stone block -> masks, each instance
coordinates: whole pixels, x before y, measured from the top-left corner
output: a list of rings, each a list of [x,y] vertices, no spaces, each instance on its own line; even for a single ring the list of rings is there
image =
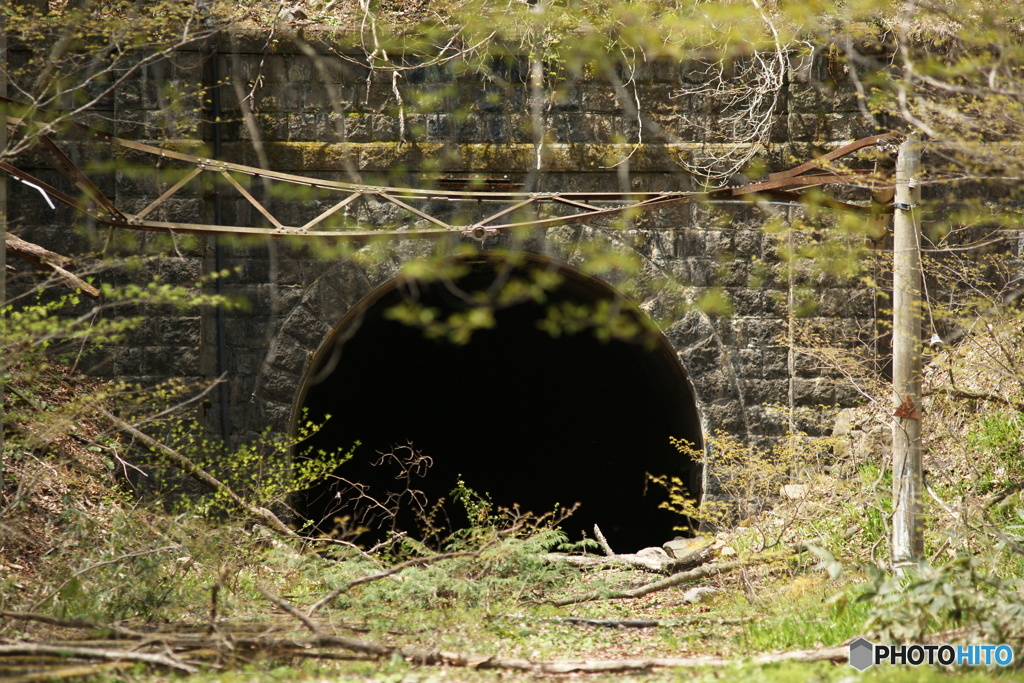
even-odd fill
[[[831,111],[834,103],[834,94],[833,89],[820,82],[798,81],[790,84],[788,92],[788,107],[791,112],[805,114],[817,114]]]
[[[352,297],[348,292],[341,292],[326,279],[322,278],[307,291],[305,302],[312,310],[316,317],[323,321],[332,329],[349,311],[354,304],[359,301],[362,297]]]
[[[739,376],[745,378],[763,378],[762,357],[763,353],[760,349],[742,348],[736,350],[733,354],[734,360]]]
[[[161,319],[158,326],[162,344],[184,346],[198,349],[202,341],[202,319],[198,316],[184,316],[180,317],[168,317]]]
[[[707,366],[694,363],[688,364],[684,363],[684,367],[694,369],[688,371],[695,392],[702,402],[707,403],[737,400],[738,394],[732,379],[723,368],[719,368],[709,371],[705,370]]]
[[[786,345],[785,337],[787,328],[785,320],[766,318],[747,318],[738,323],[740,330],[738,343],[743,346],[759,348],[763,349],[774,346]]]
[[[347,54],[344,58],[332,56],[319,56],[319,63],[323,70],[317,69],[314,78],[318,81],[341,85],[365,84],[370,72],[366,62],[366,54],[360,53],[358,54]]]
[[[143,375],[144,364],[142,347],[116,346],[107,346],[94,356],[87,358],[83,366],[83,371],[100,376],[122,379]]]
[[[677,257],[684,258],[706,258],[708,253],[707,247],[706,236],[703,230],[691,228],[685,228],[674,231],[676,240],[675,251]]]
[[[299,258],[289,257],[280,259],[277,274],[277,282],[282,285],[297,285],[305,290],[318,280],[330,265],[327,261],[310,258]]]
[[[365,111],[383,112],[393,110],[397,111],[398,102],[395,98],[391,84],[375,81],[367,85],[361,87],[357,101],[360,108]],[[403,97],[403,102],[410,103],[405,97],[411,94],[407,85],[399,88],[399,92]]]
[[[321,88],[320,77],[316,65],[310,58],[304,55],[290,55],[284,58],[284,69],[287,80],[292,83],[310,83],[312,88]]]
[[[446,83],[452,81],[452,73],[443,65],[430,64],[430,65],[413,66],[402,72],[402,77],[406,83],[420,85],[430,83]]]
[[[330,333],[331,327],[305,306],[298,306],[287,319],[287,333],[309,349],[318,349]]]
[[[623,110],[622,102],[614,89],[604,84],[588,84],[580,87],[580,93],[582,109],[588,112],[595,113],[618,112]]]
[[[233,347],[259,349],[266,349],[273,338],[273,330],[268,328],[266,320],[253,317],[241,318],[230,314],[226,317],[227,347]]]
[[[677,115],[681,110],[686,111],[689,107],[689,101],[679,97],[678,87],[668,85],[649,85],[642,87],[639,91],[641,102],[639,109],[641,116],[648,114],[661,115]],[[626,107],[626,112],[632,112],[636,107],[634,100],[632,107]]]
[[[332,85],[330,86],[311,86],[303,90],[303,105],[306,110],[316,113],[332,112],[340,115],[357,108],[356,90],[353,86]]]
[[[763,254],[762,246],[763,238],[763,231],[755,229],[741,229],[735,231],[732,237],[732,251],[735,258],[746,259],[754,259],[761,258]]]
[[[687,275],[687,282],[690,286],[700,289],[711,287],[716,284],[716,272],[719,264],[715,261],[706,259],[687,259],[685,266],[685,272]]]
[[[874,131],[871,125],[853,116],[842,114],[825,113],[813,115],[808,114],[790,113],[788,117],[788,139],[811,142],[847,141],[872,135]]]
[[[745,415],[750,434],[765,437],[777,437],[785,435],[788,431],[788,418],[785,411],[772,406],[755,405],[747,407]],[[767,445],[775,439],[764,439]]]
[[[874,315],[874,291],[864,288],[858,288],[844,287],[842,288],[827,288],[820,293],[819,315],[831,317],[859,318],[870,317]]]
[[[301,381],[301,376],[270,366],[262,376],[262,380],[255,390],[257,396],[284,404],[292,404]]]
[[[282,369],[292,374],[299,375],[303,374],[315,350],[300,342],[288,336],[281,336],[274,343],[266,357],[265,366]]]
[[[221,53],[219,69],[221,74],[230,76],[233,81],[242,83],[247,93],[255,79],[261,75],[260,60],[253,59],[251,55],[239,53]]]
[[[799,378],[793,378],[793,396],[794,404],[807,407],[832,405],[835,403],[834,382],[825,378]]]
[[[454,141],[464,143],[474,143],[485,142],[489,140],[489,136],[485,132],[485,126],[483,121],[477,115],[468,115],[464,113],[453,114],[450,121],[451,137]]]
[[[509,85],[502,87],[491,85],[485,85],[478,96],[465,96],[465,102],[457,106],[466,107],[472,105],[481,112],[495,113],[519,110],[523,104],[524,92],[522,88]],[[455,93],[455,98],[459,99],[462,93]]]
[[[144,109],[118,108],[118,117],[114,127],[113,133],[119,137],[134,140],[159,140],[163,139],[162,131]]]
[[[758,289],[743,287],[735,287],[727,289],[727,295],[732,305],[732,311],[733,315],[738,317],[755,316],[763,315],[765,311],[765,292]]]
[[[177,346],[162,346],[142,346],[143,358],[143,370],[148,375],[166,378],[176,378],[197,376],[201,374],[199,353],[199,349]]]
[[[698,536],[693,538],[677,538],[663,544],[662,549],[672,558],[678,560],[684,559],[699,552],[715,541],[711,536]]]
[[[289,57],[281,54],[270,54],[262,57],[262,67],[259,73],[262,77],[265,83],[272,86],[291,82],[288,71],[288,61]]]
[[[129,79],[118,86],[114,92],[115,106],[117,110],[131,110],[135,111],[149,109],[154,109],[160,107],[159,96],[159,87],[157,82],[147,79]]]
[[[786,347],[761,348],[762,368],[762,376],[765,378],[789,377],[789,351]]]
[[[253,349],[241,347],[232,347],[227,350],[226,357],[228,370],[230,376],[247,385],[251,385],[252,378],[259,372],[264,363],[266,354],[263,349]],[[248,404],[248,394],[252,392],[250,388],[248,392],[241,388],[239,392],[243,397],[243,403]]]
[[[784,404],[788,402],[789,384],[788,379],[748,379],[743,382],[744,390],[744,397],[746,405],[755,404]]]
[[[255,426],[257,432],[261,432],[268,428],[280,432],[286,432],[290,430],[292,417],[290,402],[286,403],[272,400],[259,400],[260,408],[258,412],[260,418],[258,422]],[[258,411],[251,411],[255,413]]]
[[[745,434],[747,430],[743,410],[739,401],[727,401],[708,405],[704,411],[704,416],[708,423],[715,429],[720,429],[735,434]]]

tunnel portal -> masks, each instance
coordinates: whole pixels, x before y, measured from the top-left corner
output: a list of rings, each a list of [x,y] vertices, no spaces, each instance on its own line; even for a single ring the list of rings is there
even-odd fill
[[[379,503],[405,487],[395,462],[376,464],[382,455],[409,444],[432,461],[424,477],[417,472],[412,484],[431,504],[445,496],[444,515],[456,529],[469,523],[463,508],[454,504],[450,495],[460,477],[471,490],[490,496],[495,505],[541,513],[580,502],[579,510],[561,526],[576,541],[598,524],[617,552],[629,552],[673,538],[681,518],[658,508],[666,493],[648,482],[647,473],[676,475],[699,499],[700,469],[670,443],[669,437],[680,437],[700,447],[703,437],[691,389],[670,345],[653,327],[645,338],[631,341],[600,341],[591,330],[556,337],[537,327],[552,304],[590,304],[617,296],[610,286],[570,268],[537,259],[513,269],[512,276],[529,276],[529,268],[555,268],[562,281],[543,303],[528,301],[496,310],[494,328],[478,330],[464,346],[426,337],[421,329],[390,320],[387,311],[413,293],[422,305],[450,314],[470,307],[458,293],[485,290],[510,272],[492,257],[466,262],[467,270],[454,284],[394,281],[378,290],[341,321],[311,367],[299,405],[314,422],[331,415],[320,432],[300,446],[300,453],[349,448],[358,441],[354,457],[337,470],[337,476],[364,486],[364,492]],[[296,512],[328,533],[358,495],[350,486],[330,478],[295,498]],[[372,515],[359,542],[368,544],[383,537],[392,524]],[[413,533],[413,500],[407,497],[397,526]],[[637,321],[644,314],[630,308]]]

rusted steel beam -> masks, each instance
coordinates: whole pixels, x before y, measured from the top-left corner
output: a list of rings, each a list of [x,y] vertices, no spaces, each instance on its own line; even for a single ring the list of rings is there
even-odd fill
[[[67,194],[57,188],[25,171],[4,162],[0,162],[0,169],[24,182],[41,190],[61,202],[75,209],[95,218],[99,218],[91,208],[80,199]]]
[[[821,167],[830,162],[864,148],[885,142],[899,140],[902,136],[898,133],[887,133],[868,137],[855,141],[789,170],[775,173],[769,175],[770,180],[793,177],[813,169]]]
[[[42,147],[51,160],[53,167],[68,178],[89,198],[112,216],[118,219],[124,219],[124,215],[119,211],[112,201],[103,194],[88,177],[84,175],[72,161],[47,136],[41,136]]]
[[[403,209],[423,219],[433,223],[447,230],[452,230],[454,226],[447,223],[413,207],[408,204],[385,192],[379,192],[375,195],[386,200]]]
[[[353,202],[364,195],[360,192],[354,192],[344,199],[337,203],[308,222],[298,230],[305,232],[311,228],[324,220],[338,211],[346,207]]]
[[[185,185],[201,173],[202,169],[196,167],[140,212],[134,216],[135,219],[141,220],[173,195]]]
[[[9,164],[0,165],[3,170],[46,191],[56,199],[85,212],[106,225],[129,229],[197,234],[252,235],[271,237],[304,236],[335,240],[365,240],[389,236],[397,238],[436,238],[454,234],[481,238],[520,229],[543,229],[611,218],[627,212],[653,211],[699,202],[734,201],[755,201],[760,197],[796,202],[816,202],[836,209],[868,213],[871,207],[805,196],[795,190],[831,184],[872,186],[878,180],[871,175],[833,172],[805,173],[854,151],[897,138],[896,134],[879,135],[856,141],[788,171],[772,174],[766,180],[705,192],[612,192],[568,193],[508,191],[429,190],[364,185],[318,179],[215,160],[132,141],[78,127],[93,138],[124,148],[195,166],[191,171],[135,216],[122,214],[46,136],[40,137],[56,167],[82,189],[86,197],[100,206],[98,210]],[[218,172],[275,227],[222,226],[145,220],[148,215],[203,171]],[[347,196],[300,227],[285,226],[231,174],[238,174],[346,194]],[[312,230],[316,225],[361,197],[372,197],[387,201],[418,218],[434,224],[440,229],[400,230]],[[474,202],[481,204],[512,204],[468,225],[450,224],[411,204],[441,200]],[[578,210],[573,214],[497,223],[500,219],[537,203],[555,203]],[[8,117],[8,125],[22,125],[21,120]]]

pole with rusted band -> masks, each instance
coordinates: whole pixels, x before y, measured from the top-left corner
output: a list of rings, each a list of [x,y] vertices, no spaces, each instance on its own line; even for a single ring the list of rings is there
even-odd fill
[[[923,554],[923,530],[921,517],[922,475],[921,448],[921,347],[922,279],[920,241],[920,188],[921,144],[911,136],[900,146],[896,169],[896,184],[894,202],[893,343],[893,399],[895,406],[893,421],[893,499],[892,564],[896,572],[921,558]]]

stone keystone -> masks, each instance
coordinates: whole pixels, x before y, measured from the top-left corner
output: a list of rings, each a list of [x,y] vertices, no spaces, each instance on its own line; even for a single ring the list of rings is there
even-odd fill
[[[849,644],[849,664],[859,671],[863,671],[870,667],[874,664],[873,657],[873,644],[869,641],[863,638],[858,638]]]

